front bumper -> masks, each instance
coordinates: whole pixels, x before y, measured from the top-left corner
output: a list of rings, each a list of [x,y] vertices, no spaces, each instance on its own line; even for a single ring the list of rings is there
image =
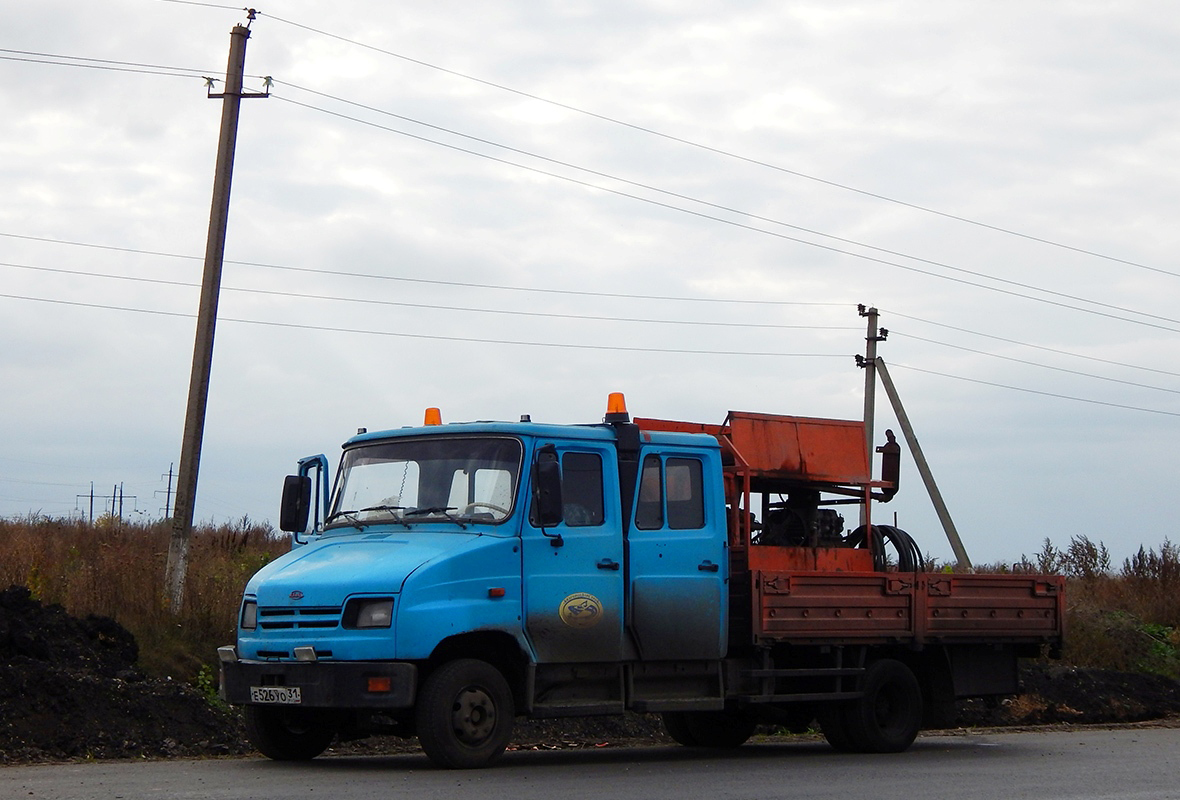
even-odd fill
[[[399,709],[412,707],[416,698],[417,666],[406,662],[339,662],[327,661],[305,662],[271,662],[239,660],[221,663],[221,695],[227,703],[242,705],[251,704],[251,687],[299,687],[301,697],[298,706],[325,708],[378,708]]]

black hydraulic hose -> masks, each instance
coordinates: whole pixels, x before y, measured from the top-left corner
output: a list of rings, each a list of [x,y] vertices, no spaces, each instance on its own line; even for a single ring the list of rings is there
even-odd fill
[[[897,555],[899,572],[917,572],[926,570],[925,561],[915,540],[905,531],[894,526],[882,525],[872,525],[871,530],[874,567],[877,571],[885,571],[886,566],[883,545],[886,540],[892,545]],[[860,526],[848,535],[844,542],[846,547],[861,547],[868,546],[865,526]]]

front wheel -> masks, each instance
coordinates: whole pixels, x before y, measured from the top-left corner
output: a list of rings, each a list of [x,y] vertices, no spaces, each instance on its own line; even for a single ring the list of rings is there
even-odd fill
[[[248,739],[259,752],[272,759],[282,761],[310,760],[323,752],[334,738],[337,726],[329,711],[317,709],[295,709],[278,707],[247,705],[244,711],[244,721]]]
[[[420,692],[416,712],[417,730],[421,746],[428,757],[439,766],[455,769],[486,767],[502,754],[511,736],[514,720],[513,698],[507,682],[498,670],[486,662],[474,659],[459,659],[443,665],[427,678]]]
[[[904,751],[912,744],[921,726],[923,711],[921,689],[912,671],[902,662],[890,659],[882,659],[869,665],[862,679],[863,696],[845,705],[844,720],[848,736],[857,751],[871,753],[888,753]]]

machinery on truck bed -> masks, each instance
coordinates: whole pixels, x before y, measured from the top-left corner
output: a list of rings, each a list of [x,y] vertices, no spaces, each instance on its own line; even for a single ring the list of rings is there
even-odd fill
[[[285,484],[280,528],[293,534],[293,550],[257,572],[244,590],[236,645],[220,648],[223,697],[244,706],[249,737],[262,754],[281,760],[314,758],[334,740],[376,734],[417,735],[428,758],[447,768],[482,767],[497,758],[510,740],[514,719],[656,712],[679,744],[701,747],[738,747],[764,722],[803,731],[815,720],[833,747],[852,752],[892,752],[906,750],[922,727],[943,723],[957,698],[997,696],[1017,692],[1017,658],[1061,648],[1065,587],[1061,576],[927,573],[918,547],[903,530],[871,523],[871,507],[896,493],[900,446],[882,445],[882,479],[874,480],[862,422],[731,412],[720,426],[628,417],[621,395],[614,395],[602,425],[551,425],[529,421],[443,424],[432,408],[423,426],[359,434],[346,443],[331,493],[325,456],[306,457]],[[865,523],[845,533],[842,505],[864,515]]]

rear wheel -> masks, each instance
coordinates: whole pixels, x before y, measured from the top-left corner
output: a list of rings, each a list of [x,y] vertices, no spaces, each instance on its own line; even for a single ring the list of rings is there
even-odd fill
[[[662,721],[666,731],[670,737],[680,745],[691,747],[700,745],[692,733],[687,718],[689,712],[663,712]]]
[[[832,748],[840,752],[853,752],[856,748],[850,735],[846,721],[846,712],[845,703],[828,705],[818,710],[818,719],[822,733]]]
[[[427,678],[419,695],[416,714],[417,730],[422,749],[432,761],[445,768],[476,768],[488,765],[502,754],[511,736],[514,720],[514,706],[511,692],[506,680],[496,668],[486,662],[474,659],[460,659],[445,664]]]
[[[923,711],[921,689],[912,671],[903,663],[890,659],[882,659],[869,665],[862,679],[863,696],[846,705],[844,712],[844,723],[855,750],[862,752],[879,753],[904,751],[912,744],[921,726]]]
[[[683,712],[666,712],[663,717],[665,727],[671,737],[679,743],[686,746],[729,749],[739,747],[749,739],[756,727],[756,722],[740,714],[728,711],[687,711]]]
[[[314,758],[323,752],[334,738],[337,726],[330,712],[319,709],[296,709],[277,707],[248,705],[243,712],[247,736],[257,750],[271,759],[283,761],[308,760]]]

